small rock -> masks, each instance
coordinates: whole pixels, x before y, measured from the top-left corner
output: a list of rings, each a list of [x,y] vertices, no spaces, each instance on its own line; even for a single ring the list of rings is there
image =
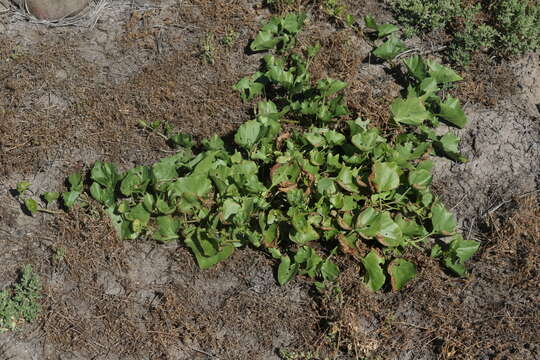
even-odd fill
[[[11,79],[7,81],[6,80],[5,87],[6,89],[14,91],[18,88],[18,85],[16,80]]]
[[[62,81],[67,79],[68,78],[68,74],[66,70],[62,69],[61,69],[57,71],[55,75],[56,79]]]
[[[88,6],[90,0],[25,0],[27,10],[38,19],[49,20],[58,20],[67,17],[76,15]]]

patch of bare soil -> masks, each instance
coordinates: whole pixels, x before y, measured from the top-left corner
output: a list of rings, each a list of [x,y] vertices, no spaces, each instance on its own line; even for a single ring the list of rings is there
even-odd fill
[[[538,359],[538,229],[538,210],[532,199],[509,220],[489,223],[494,235],[486,236],[478,232],[485,227],[483,214],[492,216],[513,207],[513,199],[538,188],[539,124],[535,100],[538,77],[538,56],[502,65],[493,79],[484,68],[467,73],[466,80],[456,91],[464,97],[471,124],[461,132],[465,151],[471,161],[463,166],[440,161],[436,189],[457,212],[468,235],[483,239],[482,251],[471,264],[472,277],[464,281],[447,275],[430,257],[414,252],[406,254],[420,264],[421,275],[404,292],[371,294],[362,286],[360,266],[345,259],[342,264],[341,293],[333,290],[322,296],[313,293],[309,283],[299,279],[280,289],[275,283],[271,260],[253,250],[238,251],[230,260],[207,271],[199,271],[188,251],[174,243],[166,246],[141,240],[130,242],[118,241],[106,218],[97,205],[56,216],[43,214],[33,217],[23,214],[11,190],[23,179],[32,182],[35,193],[63,188],[62,180],[73,171],[85,171],[97,160],[112,161],[124,168],[150,163],[172,151],[158,135],[137,128],[138,121],[162,120],[199,139],[215,133],[227,135],[250,116],[250,104],[243,104],[231,87],[238,79],[256,70],[260,56],[247,54],[246,47],[270,12],[255,0],[213,1],[136,0],[112,2],[93,28],[69,27],[50,28],[25,21],[0,8],[0,170],[0,288],[12,282],[22,264],[32,264],[45,283],[42,317],[38,323],[23,326],[19,332],[0,335],[0,359],[277,359],[279,349],[311,353],[313,358],[356,358],[363,356],[394,359],[481,358]],[[348,81],[347,100],[352,110],[383,129],[388,129],[388,106],[400,89],[391,73],[369,58],[370,47],[360,34],[346,29],[323,13],[319,1],[306,3],[313,18],[300,42],[303,46],[318,40],[324,48],[312,66],[315,77],[330,76]],[[392,19],[378,1],[345,1],[359,19],[370,12],[387,21]]]

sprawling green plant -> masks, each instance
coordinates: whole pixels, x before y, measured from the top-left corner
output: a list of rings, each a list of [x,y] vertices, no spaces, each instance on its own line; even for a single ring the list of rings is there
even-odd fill
[[[36,319],[41,309],[39,303],[41,288],[41,284],[39,278],[34,274],[30,265],[26,265],[23,269],[20,280],[11,288],[0,291],[0,333],[7,331],[14,330],[20,323],[25,321],[29,322]]]
[[[347,83],[334,79],[312,80],[309,68],[320,47],[312,46],[303,51],[294,51],[295,37],[304,25],[305,15],[291,14],[271,19],[260,31],[250,46],[253,51],[269,51],[263,58],[261,70],[242,79],[234,86],[245,101],[257,100],[254,119],[242,124],[236,132],[233,146],[227,146],[221,138],[214,136],[202,142],[202,149],[197,152],[189,136],[175,134],[180,151],[149,166],[140,166],[120,174],[113,164],[98,162],[91,168],[89,193],[105,207],[121,237],[127,239],[146,237],[162,242],[181,240],[191,250],[201,268],[208,268],[227,258],[238,248],[249,246],[263,250],[279,261],[276,280],[283,285],[299,274],[315,279],[318,288],[338,278],[339,270],[332,258],[345,253],[357,258],[366,268],[366,285],[373,290],[381,289],[389,276],[392,289],[401,289],[416,273],[416,266],[403,255],[408,247],[427,248],[457,274],[465,275],[464,262],[472,256],[478,247],[478,242],[466,240],[458,233],[454,217],[430,190],[432,161],[428,157],[436,151],[457,161],[465,161],[458,151],[458,139],[454,134],[437,135],[434,130],[441,120],[458,127],[464,126],[467,120],[456,98],[439,96],[441,88],[461,79],[454,71],[435,62],[415,56],[404,61],[411,79],[406,96],[395,100],[391,107],[395,125],[410,130],[394,139],[385,138],[368,120],[357,119],[344,122],[342,117],[351,115],[342,95]],[[390,36],[396,30],[391,26],[379,25],[371,18],[369,24],[382,40]],[[69,183],[79,192],[79,176],[71,175]],[[68,191],[63,200],[72,199]]]

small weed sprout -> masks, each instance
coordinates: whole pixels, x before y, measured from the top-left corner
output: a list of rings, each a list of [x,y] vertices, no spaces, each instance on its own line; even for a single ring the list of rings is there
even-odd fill
[[[60,247],[56,248],[52,257],[52,260],[54,264],[60,264],[64,260],[66,253],[66,249],[63,247]]]
[[[208,33],[205,37],[201,45],[202,49],[202,55],[205,62],[211,65],[215,64],[215,35],[212,33]]]
[[[229,28],[228,28],[225,34],[221,39],[221,44],[229,48],[231,48],[239,37],[239,33],[234,30],[235,29]]]

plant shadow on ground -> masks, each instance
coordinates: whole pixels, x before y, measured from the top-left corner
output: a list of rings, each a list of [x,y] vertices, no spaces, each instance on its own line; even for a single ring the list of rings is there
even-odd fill
[[[494,233],[481,235],[485,244],[472,267],[472,278],[465,280],[447,277],[435,261],[421,253],[412,253],[423,272],[403,293],[369,293],[360,281],[361,267],[351,259],[342,261],[341,293],[331,290],[324,296],[313,294],[309,282],[300,279],[280,289],[276,284],[270,259],[251,249],[236,253],[230,260],[208,271],[200,271],[188,250],[144,241],[120,242],[106,217],[95,204],[57,217],[22,218],[13,198],[1,195],[7,206],[0,209],[1,284],[10,282],[21,263],[30,263],[46,282],[41,321],[0,339],[0,358],[23,358],[29,353],[45,359],[159,359],[194,359],[198,358],[245,359],[276,358],[276,350],[283,349],[345,359],[367,356],[394,359],[503,357],[529,359],[538,358],[538,303],[535,299],[538,283],[539,211],[534,199],[528,200],[504,220],[493,219],[489,224]],[[89,166],[96,160],[116,161],[124,168],[150,163],[171,151],[159,137],[136,128],[138,120],[164,120],[199,139],[215,133],[226,136],[248,118],[250,104],[243,104],[230,86],[258,66],[258,55],[248,56],[244,46],[253,38],[259,22],[271,15],[256,1],[211,2],[193,0],[183,4],[162,0],[162,7],[125,8],[104,18],[98,29],[86,34],[70,29],[31,30],[30,25],[8,26],[7,14],[0,18],[0,30],[6,30],[0,41],[0,167],[5,171],[0,180],[2,190],[11,188],[20,179],[33,176],[44,190],[59,185],[52,180]],[[324,48],[312,67],[315,80],[328,76],[348,80],[347,99],[350,109],[390,133],[388,106],[401,89],[381,68],[361,66],[371,47],[351,30],[331,26],[320,13],[302,41],[309,44],[319,40]],[[514,92],[509,70],[502,65],[492,86],[488,63],[457,88],[458,96],[489,106]],[[212,66],[200,58],[200,41],[210,32],[219,38],[228,25],[241,34],[230,50],[220,49]],[[361,5],[346,1],[356,16],[372,13],[388,18],[378,1],[363,1]],[[66,249],[62,260],[53,260],[56,249]]]

